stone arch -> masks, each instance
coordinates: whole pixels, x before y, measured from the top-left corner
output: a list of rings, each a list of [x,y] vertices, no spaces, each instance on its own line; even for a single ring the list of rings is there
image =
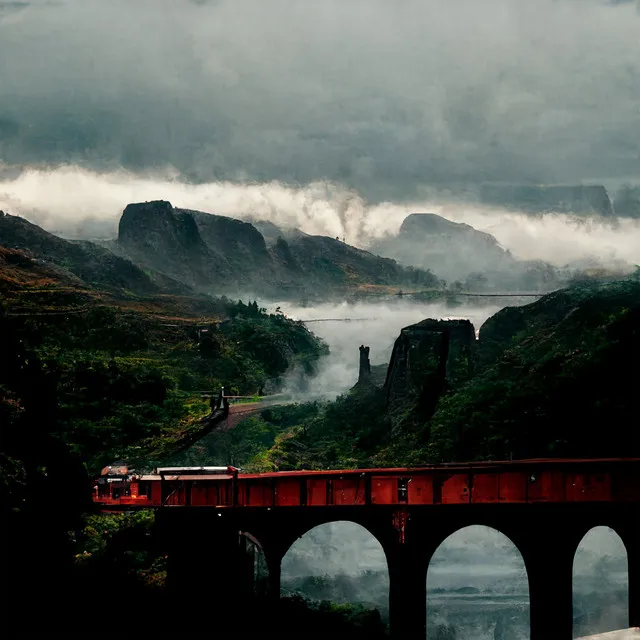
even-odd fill
[[[434,637],[443,639],[465,637],[506,640],[513,638],[528,638],[530,634],[529,609],[529,583],[523,555],[511,538],[495,528],[484,525],[470,525],[456,530],[442,541],[431,557],[427,573],[427,637]]]
[[[320,523],[308,529],[291,544],[283,557],[281,567],[281,596],[299,593],[314,600],[328,600],[340,603],[359,604],[378,609],[384,621],[388,622],[389,598],[389,571],[385,551],[378,537],[365,526],[354,521],[345,519]]]
[[[573,561],[573,602],[574,636],[581,636],[627,628],[629,624],[628,554],[623,540],[614,528],[604,526],[594,526],[584,535],[576,549]]]

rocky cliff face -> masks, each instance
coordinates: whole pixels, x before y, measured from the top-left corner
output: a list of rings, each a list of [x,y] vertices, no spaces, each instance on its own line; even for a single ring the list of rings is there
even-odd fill
[[[384,387],[389,412],[394,413],[415,407],[417,416],[421,419],[426,419],[433,413],[440,397],[447,389],[456,388],[473,374],[475,353],[475,333],[473,325],[467,320],[436,320],[428,319],[402,329],[400,335],[395,342]]]
[[[268,253],[262,236],[252,225],[234,219],[187,210],[173,208],[170,202],[163,201],[129,204],[125,209],[119,224],[118,245],[129,256],[138,263],[170,275],[197,289],[214,288],[225,291],[246,281],[247,275],[256,268],[270,267]]]

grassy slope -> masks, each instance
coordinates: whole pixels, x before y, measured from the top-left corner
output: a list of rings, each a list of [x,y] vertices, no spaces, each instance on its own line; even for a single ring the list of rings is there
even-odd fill
[[[128,260],[118,256],[107,249],[90,242],[78,241],[74,242],[65,240],[54,235],[18,216],[5,215],[0,217],[0,244],[7,249],[16,249],[29,252],[42,265],[44,261],[75,276],[89,285],[127,290],[142,294],[156,293],[161,291],[161,287],[155,283],[148,274]]]
[[[224,386],[230,393],[257,394],[267,381],[277,378],[295,361],[309,367],[325,348],[301,325],[278,315],[268,315],[253,305],[236,304],[224,299],[178,297],[167,295],[146,296],[95,289],[50,265],[38,263],[22,252],[0,248],[0,285],[3,293],[2,334],[11,338],[3,344],[5,365],[0,392],[21,394],[20,384],[27,385],[29,373],[16,364],[19,353],[27,354],[32,366],[46,372],[56,396],[56,415],[50,429],[67,443],[94,469],[120,455],[135,458],[169,455],[203,426],[197,421],[210,410],[200,394]],[[10,371],[12,357],[20,375]]]

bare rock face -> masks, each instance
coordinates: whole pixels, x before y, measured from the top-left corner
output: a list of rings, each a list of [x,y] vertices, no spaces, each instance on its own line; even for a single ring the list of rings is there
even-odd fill
[[[366,384],[370,382],[371,376],[371,368],[369,355],[370,351],[370,347],[362,345],[359,348],[360,355],[359,366],[359,371],[358,384]]]
[[[120,245],[124,248],[147,256],[149,260],[168,251],[199,250],[203,249],[203,243],[193,217],[174,210],[170,202],[164,201],[153,201],[144,203],[130,204],[125,208],[119,224],[118,240]]]
[[[120,220],[118,242],[119,247],[138,263],[175,277],[192,286],[205,290],[211,287],[224,291],[244,283],[253,278],[256,271],[260,271],[262,278],[269,275],[271,261],[262,234],[250,224],[223,216],[176,208],[166,201],[130,204],[126,207]]]
[[[432,414],[441,395],[449,388],[454,388],[468,379],[473,374],[476,341],[474,327],[469,320],[428,320],[403,328],[395,343],[388,369],[384,389],[387,395],[387,407],[390,412],[396,412],[405,407],[416,406],[421,417],[425,419]]]

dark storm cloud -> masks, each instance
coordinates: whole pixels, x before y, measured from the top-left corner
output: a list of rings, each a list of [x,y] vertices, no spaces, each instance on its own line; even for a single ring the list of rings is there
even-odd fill
[[[7,163],[74,163],[102,170],[122,166],[137,170],[172,165],[192,180],[312,182],[321,179],[336,180],[374,200],[412,198],[418,186],[495,180],[549,182],[624,179],[640,175],[640,19],[633,3],[612,4],[595,0],[538,0],[530,4],[513,0],[364,0],[309,2],[298,0],[170,0],[69,0],[57,3],[33,2],[0,13],[0,159]]]

